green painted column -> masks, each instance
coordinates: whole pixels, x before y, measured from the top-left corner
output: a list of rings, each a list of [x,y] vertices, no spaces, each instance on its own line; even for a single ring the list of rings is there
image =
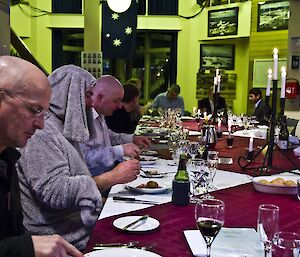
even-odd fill
[[[101,51],[101,31],[102,25],[101,27],[102,12],[102,8],[101,4],[99,0],[85,0],[84,3],[84,51]]]

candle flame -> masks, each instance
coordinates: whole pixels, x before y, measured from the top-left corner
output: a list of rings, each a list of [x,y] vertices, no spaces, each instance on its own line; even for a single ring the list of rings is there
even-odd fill
[[[284,73],[286,73],[286,69],[283,65],[281,68],[281,72]]]
[[[268,70],[268,74],[271,75],[272,75],[272,69],[270,67]]]
[[[278,53],[278,49],[276,48],[275,47],[273,51],[274,55],[277,55]]]

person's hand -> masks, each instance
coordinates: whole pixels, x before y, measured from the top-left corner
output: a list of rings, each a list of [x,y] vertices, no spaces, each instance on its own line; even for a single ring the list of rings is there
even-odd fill
[[[140,148],[135,144],[133,143],[130,143],[122,145],[124,150],[124,155],[126,156],[130,156],[128,157],[134,158],[138,156],[139,156],[140,152]]]
[[[151,144],[151,142],[149,138],[145,136],[133,136],[133,143],[134,143],[139,146],[143,148],[149,147]]]
[[[115,179],[117,180],[115,184],[122,184],[130,182],[136,179],[138,174],[140,173],[140,164],[138,160],[127,160],[129,161],[125,161],[119,164],[114,168],[114,172],[116,172]]]
[[[72,245],[58,235],[48,235],[46,236],[32,236],[33,245],[35,257],[65,257],[69,256],[78,257],[83,257],[83,254]]]

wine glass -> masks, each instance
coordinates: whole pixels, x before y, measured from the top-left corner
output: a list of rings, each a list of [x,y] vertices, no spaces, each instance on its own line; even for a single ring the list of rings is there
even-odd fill
[[[257,227],[257,231],[259,235],[260,241],[264,244],[264,248],[265,256],[266,257],[271,253],[272,245],[272,239],[274,235],[278,230],[279,218],[279,207],[275,205],[269,204],[263,204],[259,206],[258,212]]]
[[[198,141],[199,143],[199,147],[198,152],[200,155],[203,160],[204,158],[204,156],[203,156],[206,149],[206,138],[204,136],[200,136]]]
[[[197,226],[203,237],[206,243],[207,247],[207,252],[206,257],[210,257],[211,253],[211,245],[224,223],[225,217],[225,205],[223,201],[216,199],[206,199],[196,203],[195,212],[195,218]]]
[[[195,159],[195,157],[198,153],[200,144],[198,143],[200,142],[195,141],[194,142],[190,142],[187,149],[188,151],[188,152],[192,158],[193,159]]]
[[[208,173],[208,180],[207,178],[208,188],[210,189],[214,189],[213,185],[212,185],[214,177],[215,177],[217,168],[218,168],[219,159],[218,156],[218,152],[216,151],[208,151],[207,159]]]
[[[299,234],[292,232],[277,232],[274,234],[273,241],[273,247],[272,256],[275,257],[294,257],[299,256],[300,248],[300,234]]]
[[[197,203],[201,197],[198,196],[201,194],[201,187],[206,184],[206,182],[204,178],[204,174],[207,168],[207,164],[205,160],[201,159],[190,159],[187,163],[187,168],[191,182],[192,182],[192,191],[190,201],[192,203]]]

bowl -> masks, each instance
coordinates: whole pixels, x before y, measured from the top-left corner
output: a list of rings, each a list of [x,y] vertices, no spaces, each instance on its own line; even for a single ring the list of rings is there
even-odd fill
[[[272,194],[297,194],[297,185],[294,186],[277,185],[273,184],[264,184],[259,182],[260,180],[264,180],[271,181],[277,178],[282,178],[285,180],[291,180],[295,182],[297,184],[297,180],[298,178],[299,180],[300,176],[292,176],[294,175],[288,176],[281,175],[277,175],[275,176],[261,176],[253,178],[252,181],[253,185],[255,189],[256,190],[260,192]]]

